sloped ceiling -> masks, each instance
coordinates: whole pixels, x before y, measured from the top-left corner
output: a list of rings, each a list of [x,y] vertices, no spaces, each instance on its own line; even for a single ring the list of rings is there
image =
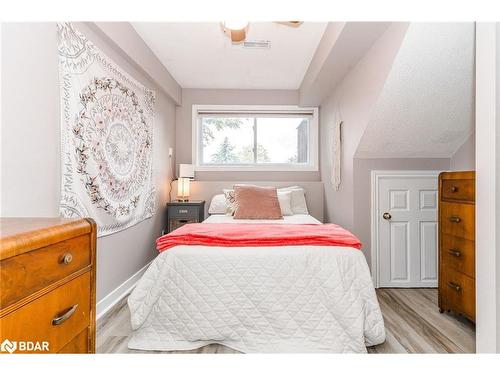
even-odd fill
[[[367,52],[375,42],[387,29],[392,24],[388,22],[349,22],[345,23],[337,22],[330,22],[327,26],[306,73],[300,87],[299,94],[300,105],[305,106],[317,106],[333,91],[335,87]]]
[[[474,123],[474,47],[475,29],[473,23],[412,23],[409,28],[357,149],[355,157],[450,157],[463,144],[473,131]]]

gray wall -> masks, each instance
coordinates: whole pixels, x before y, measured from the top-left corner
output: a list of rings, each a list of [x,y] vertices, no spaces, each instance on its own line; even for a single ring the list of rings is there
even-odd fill
[[[105,34],[105,40],[117,46],[122,54],[127,55],[132,59],[134,68],[141,72],[146,77],[156,82],[177,106],[181,103],[182,88],[172,76],[170,73],[153,52],[148,48],[144,48],[144,41],[129,22],[95,22],[88,25],[95,30],[99,30]]]
[[[371,244],[371,170],[438,170],[440,171],[448,170],[450,165],[450,159],[446,158],[433,159],[419,158],[405,158],[399,159],[395,158],[387,159],[354,159],[353,190],[354,197],[353,216],[353,231],[360,239],[363,245],[363,251],[370,266],[371,258],[370,254]]]
[[[52,23],[32,23],[8,24],[2,23],[2,70],[1,181],[1,216],[25,216],[44,217],[57,216],[60,193],[60,121],[56,25]],[[175,146],[175,107],[171,100],[155,85],[134,68],[130,59],[93,28],[83,24],[77,24],[78,28],[120,66],[145,85],[156,90],[157,97],[154,133],[154,173],[157,192],[157,214],[152,218],[121,232],[98,239],[97,256],[97,300],[101,299],[130,277],[156,255],[154,244],[163,226],[163,208],[168,196],[168,147]],[[142,45],[143,54],[148,56],[147,46]]]
[[[320,157],[321,177],[325,187],[325,221],[330,222],[335,222],[353,231],[353,208],[354,198],[353,163],[356,150],[370,117],[371,111],[376,103],[390,69],[406,32],[407,24],[392,24],[351,71],[347,74],[334,91],[320,106]],[[331,183],[331,170],[333,135],[333,127],[336,121],[343,121],[342,146],[342,181],[339,191],[334,190]]]
[[[454,171],[462,171],[475,170],[475,133],[469,137],[455,153],[450,160],[450,169]]]
[[[176,144],[180,146],[176,148],[176,163],[192,163],[192,105],[197,104],[209,104],[232,105],[236,104],[247,105],[298,105],[298,90],[237,90],[205,89],[184,89],[182,95],[182,106],[178,107],[176,111]],[[209,181],[228,181],[232,180],[251,181],[320,181],[320,176],[319,172],[245,172],[204,171],[202,172],[196,172],[196,179]]]

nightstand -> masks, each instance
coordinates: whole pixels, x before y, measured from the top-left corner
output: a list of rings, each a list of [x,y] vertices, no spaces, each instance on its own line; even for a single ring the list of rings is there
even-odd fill
[[[190,200],[192,201],[175,201],[167,203],[167,225],[164,234],[168,233],[180,227],[185,224],[190,223],[201,223],[204,219],[204,209],[205,201]]]

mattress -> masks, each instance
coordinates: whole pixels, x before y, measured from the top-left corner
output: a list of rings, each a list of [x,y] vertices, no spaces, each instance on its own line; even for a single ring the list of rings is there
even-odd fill
[[[385,339],[384,323],[366,261],[361,251],[347,247],[317,246],[245,247],[233,248],[182,245],[172,248],[159,254],[153,261],[128,299],[133,333],[128,345],[130,349],[153,350],[190,350],[212,343],[218,343],[246,353],[278,353],[301,352],[332,353],[366,353],[366,346],[381,344]],[[308,215],[293,215],[301,217],[287,217],[280,222],[313,223],[318,221]],[[232,218],[224,215],[213,215],[206,222],[231,222]]]

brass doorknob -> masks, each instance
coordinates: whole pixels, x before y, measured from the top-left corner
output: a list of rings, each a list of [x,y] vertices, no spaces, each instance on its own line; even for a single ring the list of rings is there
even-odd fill
[[[392,217],[390,213],[386,212],[384,213],[383,214],[383,218],[386,220],[390,220]]]
[[[64,253],[60,261],[60,262],[64,264],[68,264],[72,262],[73,258],[72,254],[70,253]]]

